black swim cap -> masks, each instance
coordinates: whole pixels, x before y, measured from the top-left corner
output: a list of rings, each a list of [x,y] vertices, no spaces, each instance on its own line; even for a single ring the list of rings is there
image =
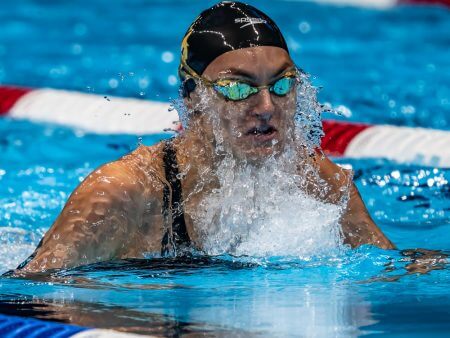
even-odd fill
[[[222,54],[231,51],[244,48],[260,46],[272,46],[279,47],[285,50],[289,53],[287,45],[277,25],[265,14],[252,6],[239,2],[225,1],[217,4],[201,13],[199,17],[193,22],[187,31],[182,41],[181,52],[180,77],[183,82],[184,79],[183,72],[190,73],[184,65],[187,65],[199,75],[201,75],[210,63],[216,58]],[[191,91],[188,87],[187,92]]]

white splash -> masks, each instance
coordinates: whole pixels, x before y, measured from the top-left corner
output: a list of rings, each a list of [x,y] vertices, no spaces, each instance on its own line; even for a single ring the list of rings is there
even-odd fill
[[[221,126],[220,120],[214,112],[214,104],[209,100],[210,94],[200,85],[196,86],[201,101],[194,109],[188,110],[181,99],[173,103],[179,113],[183,126],[187,127],[194,110],[207,112],[214,130],[214,144],[216,153],[223,157],[215,172],[219,183],[218,188],[205,192],[193,215],[194,225],[202,240],[202,248],[205,253],[211,255],[230,254],[238,256],[244,255],[258,257],[291,256],[306,258],[314,256],[332,254],[343,247],[343,243],[339,221],[345,206],[345,199],[338,205],[323,202],[307,194],[306,186],[313,184],[316,191],[325,192],[327,188],[312,164],[304,159],[314,153],[314,149],[318,147],[322,136],[321,113],[323,108],[317,100],[317,90],[310,83],[309,78],[306,74],[299,72],[293,109],[295,109],[293,129],[286,131],[293,135],[293,142],[285,148],[282,154],[268,157],[263,163],[256,166],[235,159],[227,148]]]
[[[263,168],[253,168],[249,165],[239,168],[228,161],[220,166],[220,187],[206,196],[199,205],[196,217],[197,230],[202,233],[204,240],[203,250],[210,255],[217,255],[226,253],[238,256],[244,255],[261,257],[286,256],[309,257],[313,255],[325,255],[341,247],[342,243],[340,233],[339,219],[341,210],[340,206],[321,202],[305,194],[301,188],[304,178],[294,173],[280,170],[276,159],[270,159]]]

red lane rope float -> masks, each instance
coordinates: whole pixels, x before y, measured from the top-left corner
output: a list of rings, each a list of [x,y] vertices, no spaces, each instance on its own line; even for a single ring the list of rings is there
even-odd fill
[[[0,115],[5,115],[9,112],[12,107],[18,100],[18,99],[31,90],[26,88],[7,86],[0,86]]]
[[[321,147],[328,152],[328,154],[335,156],[342,156],[353,138],[364,130],[371,126],[366,124],[348,123],[344,122],[333,121],[327,120],[329,121],[323,121],[323,130],[326,135],[322,138]]]
[[[102,134],[125,134],[144,135],[162,133],[167,129],[178,129],[178,113],[174,110],[169,110],[169,103],[130,98],[111,97],[61,90],[47,89],[30,89],[0,86],[0,111],[10,118],[62,125],[86,132]],[[322,148],[328,155],[356,158],[385,158],[404,163],[412,163],[440,167],[450,167],[450,131],[384,125],[374,125],[325,120],[323,126],[325,135],[322,140]]]
[[[398,0],[398,3],[401,4],[415,4],[424,5],[437,4],[441,4],[446,6],[450,6],[450,0]]]

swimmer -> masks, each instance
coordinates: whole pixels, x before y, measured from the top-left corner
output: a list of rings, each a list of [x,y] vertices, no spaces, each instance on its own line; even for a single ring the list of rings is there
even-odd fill
[[[201,13],[189,28],[183,39],[179,71],[183,104],[186,108],[185,130],[177,136],[150,147],[142,146],[118,160],[104,165],[94,171],[74,190],[62,211],[33,254],[17,268],[28,273],[58,268],[66,268],[114,259],[143,258],[147,255],[166,255],[183,252],[183,248],[194,248],[201,251],[204,244],[204,235],[198,225],[198,208],[213,191],[222,187],[217,171],[221,164],[233,163],[238,168],[256,168],[264,166],[269,158],[275,163],[282,161],[288,151],[295,158],[294,175],[303,177],[308,183],[301,187],[306,194],[325,203],[338,204],[345,200],[345,207],[340,216],[340,232],[344,242],[354,248],[367,243],[389,250],[395,247],[372,220],[352,180],[352,172],[339,167],[322,154],[320,150],[293,146],[295,139],[296,89],[300,84],[300,73],[291,59],[285,40],[276,24],[266,15],[254,7],[237,2],[221,2]],[[219,209],[211,218],[211,228],[220,213]]]

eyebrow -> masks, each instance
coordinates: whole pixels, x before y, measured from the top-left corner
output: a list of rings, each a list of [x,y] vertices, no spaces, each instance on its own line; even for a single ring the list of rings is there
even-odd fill
[[[227,67],[227,73],[223,74],[223,78],[228,78],[239,77],[246,78],[251,80],[257,77],[253,74],[241,69],[233,67],[229,67],[228,69]],[[294,68],[293,64],[287,61],[271,76],[271,80],[278,77],[287,71],[288,71]]]
[[[278,77],[284,73],[286,73],[286,72],[294,69],[295,68],[294,64],[290,63],[291,62],[286,61],[279,69],[271,78],[273,79]]]

